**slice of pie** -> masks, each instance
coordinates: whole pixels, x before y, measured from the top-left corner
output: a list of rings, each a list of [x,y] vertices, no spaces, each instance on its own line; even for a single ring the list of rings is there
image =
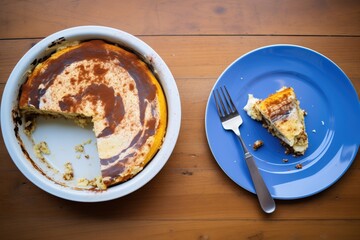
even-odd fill
[[[305,129],[304,117],[305,113],[300,107],[293,88],[289,87],[283,87],[273,94],[272,94],[267,98],[263,100],[257,99],[251,94],[249,94],[248,102],[244,108],[248,115],[255,120],[262,121],[264,127],[268,129],[270,133],[279,138],[284,146],[286,147],[286,153],[292,153],[296,155],[303,155],[308,147],[308,138]]]

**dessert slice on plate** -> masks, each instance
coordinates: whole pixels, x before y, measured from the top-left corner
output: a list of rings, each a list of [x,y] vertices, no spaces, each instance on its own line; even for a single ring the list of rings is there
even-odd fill
[[[292,153],[296,155],[303,155],[308,147],[308,138],[305,129],[304,117],[305,113],[300,107],[293,88],[289,87],[283,87],[273,94],[272,94],[263,100],[255,98],[252,94],[249,94],[248,101],[244,109],[251,118],[263,122],[263,126],[268,129],[268,131],[281,140],[282,145],[284,145],[286,149],[286,153]]]

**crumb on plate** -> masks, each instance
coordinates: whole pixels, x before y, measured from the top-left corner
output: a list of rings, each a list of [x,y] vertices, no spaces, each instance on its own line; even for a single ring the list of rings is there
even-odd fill
[[[253,149],[256,150],[258,150],[262,145],[263,147],[263,143],[264,144],[262,140],[256,140],[253,145]]]

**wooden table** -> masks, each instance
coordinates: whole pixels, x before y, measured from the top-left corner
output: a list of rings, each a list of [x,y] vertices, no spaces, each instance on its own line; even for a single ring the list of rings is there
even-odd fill
[[[277,211],[269,216],[260,210],[256,197],[231,181],[218,166],[209,149],[204,130],[204,113],[210,90],[220,74],[232,61],[249,51],[266,45],[284,43],[301,45],[315,50],[327,56],[339,65],[351,80],[357,92],[360,93],[360,3],[356,0],[303,0],[299,1],[275,0],[232,0],[217,1],[213,0],[151,1],[142,0],[124,1],[70,1],[40,0],[26,1],[0,0],[0,80],[1,94],[11,71],[23,54],[37,42],[48,35],[64,28],[81,25],[103,25],[121,29],[139,37],[155,49],[167,63],[176,79],[182,101],[182,126],[177,144],[169,161],[158,175],[141,189],[120,199],[99,203],[77,203],[57,198],[41,190],[26,179],[13,163],[1,139],[0,150],[0,231],[1,239],[360,239],[360,169],[359,154],[345,175],[330,188],[314,196],[304,199],[289,201],[277,201]]]

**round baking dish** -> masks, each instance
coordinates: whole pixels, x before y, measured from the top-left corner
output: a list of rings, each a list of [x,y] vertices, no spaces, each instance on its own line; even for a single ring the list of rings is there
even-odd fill
[[[18,62],[10,75],[3,93],[1,105],[1,128],[6,147],[13,161],[22,173],[37,186],[47,192],[61,198],[82,202],[100,202],[115,199],[126,195],[140,188],[150,181],[161,170],[168,160],[175,146],[180,129],[181,119],[181,107],[179,94],[176,83],[167,65],[153,49],[137,37],[123,31],[103,26],[81,26],[63,30],[55,33],[42,40],[30,49]],[[16,121],[16,114],[18,106],[18,97],[20,87],[25,80],[28,72],[36,62],[47,57],[58,47],[65,42],[83,41],[93,39],[101,39],[134,51],[146,62],[150,65],[157,77],[164,91],[167,103],[168,113],[168,119],[165,137],[161,148],[143,170],[131,179],[125,182],[109,188],[103,191],[85,190],[52,181],[53,176],[48,176],[46,171],[40,170],[34,158],[33,144],[23,132],[24,123],[20,124]],[[51,120],[51,124],[46,124],[36,133],[45,135],[49,141],[57,143],[58,149],[52,149],[57,157],[66,157],[68,146],[71,142],[64,139],[71,132],[72,142],[91,137],[92,133],[91,129],[82,129],[76,126],[69,125],[65,120]],[[97,153],[95,145],[89,147],[88,151],[94,155]],[[83,171],[87,171],[87,169],[96,168],[96,164],[90,164],[90,167],[85,167]]]

